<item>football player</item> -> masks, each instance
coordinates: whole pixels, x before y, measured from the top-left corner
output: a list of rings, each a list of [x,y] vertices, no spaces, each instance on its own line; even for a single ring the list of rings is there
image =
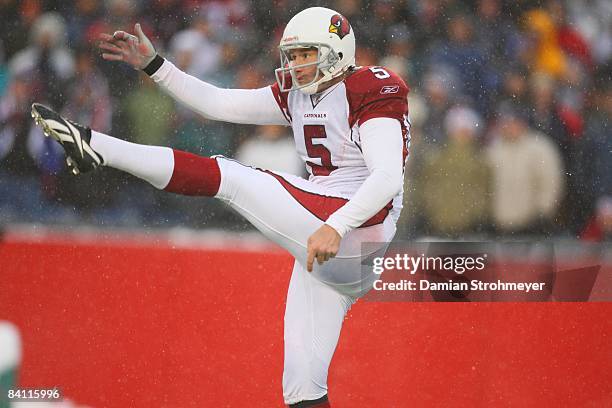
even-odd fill
[[[366,257],[383,252],[394,235],[402,204],[404,164],[408,154],[409,128],[407,98],[408,88],[402,79],[383,67],[357,67],[355,61],[355,33],[346,18],[332,9],[313,7],[299,12],[287,24],[280,42],[281,67],[276,70],[276,84],[258,89],[221,89],[188,75],[158,54],[137,23],[134,35],[123,31],[101,35],[102,58],[111,61],[122,61],[145,72],[165,91],[206,118],[234,123],[287,125],[292,127],[296,148],[310,174],[308,180],[291,175],[250,167],[223,156],[202,157],[169,148],[133,144],[67,120],[43,105],[33,104],[32,115],[47,135],[59,141],[66,151],[68,165],[75,174],[106,166],[126,171],[161,189],[179,194],[215,197],[225,202],[241,214],[266,236],[289,251],[295,260],[287,296],[284,324],[285,357],[283,379],[283,398],[288,406],[329,407],[327,383],[328,368],[338,340],[344,316],[351,305],[371,288],[376,275],[362,271],[361,263]],[[363,252],[363,242],[378,243]]]

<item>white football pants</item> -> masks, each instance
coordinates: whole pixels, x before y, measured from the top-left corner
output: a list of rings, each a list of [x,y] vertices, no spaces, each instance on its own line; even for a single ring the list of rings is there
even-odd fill
[[[221,186],[216,197],[226,202],[240,213],[267,237],[289,251],[296,258],[288,291],[284,322],[284,358],[283,395],[287,404],[320,398],[327,393],[327,376],[330,363],[337,344],[345,314],[357,298],[368,291],[377,277],[361,267],[361,260],[369,254],[362,254],[361,242],[390,242],[395,232],[395,225],[389,215],[379,224],[351,231],[342,239],[338,255],[321,265],[315,261],[313,272],[309,274],[306,269],[306,251],[308,237],[323,225],[324,221],[316,217],[316,196],[335,196],[332,192],[321,186],[295,176],[276,172],[268,172],[252,168],[230,159],[217,157],[221,173]],[[384,244],[377,252],[382,255],[387,248]]]

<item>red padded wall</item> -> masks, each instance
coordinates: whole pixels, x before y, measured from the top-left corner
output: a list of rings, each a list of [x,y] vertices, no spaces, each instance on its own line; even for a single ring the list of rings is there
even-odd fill
[[[21,329],[24,357],[19,379],[23,386],[59,385],[69,399],[95,407],[282,407],[282,322],[284,298],[292,263],[289,256],[275,249],[256,251],[217,249],[178,249],[159,243],[139,244],[102,241],[76,244],[68,240],[21,241],[9,239],[0,244],[0,319],[10,320]],[[519,407],[612,406],[611,303],[377,303],[359,302],[350,310],[330,373],[330,398],[334,407],[466,407],[514,406]]]

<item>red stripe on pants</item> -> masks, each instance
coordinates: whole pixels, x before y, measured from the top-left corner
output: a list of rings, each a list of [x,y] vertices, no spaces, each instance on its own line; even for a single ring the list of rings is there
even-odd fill
[[[322,221],[326,221],[330,215],[346,204],[350,200],[340,197],[326,196],[311,192],[306,191],[299,188],[290,183],[282,177],[270,171],[265,170],[263,171],[276,178],[289,193],[299,203],[306,209]],[[393,206],[391,200],[386,206],[360,226],[359,228],[375,225],[382,223]]]

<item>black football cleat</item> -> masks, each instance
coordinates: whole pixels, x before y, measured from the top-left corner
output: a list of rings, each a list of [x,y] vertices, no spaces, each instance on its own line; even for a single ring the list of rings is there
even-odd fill
[[[91,137],[91,129],[66,119],[51,109],[39,103],[33,103],[31,112],[36,124],[42,127],[45,136],[53,138],[61,144],[65,151],[67,156],[66,161],[73,174],[77,175],[81,172],[87,172],[95,169],[103,163],[102,157],[92,149],[89,144]]]

